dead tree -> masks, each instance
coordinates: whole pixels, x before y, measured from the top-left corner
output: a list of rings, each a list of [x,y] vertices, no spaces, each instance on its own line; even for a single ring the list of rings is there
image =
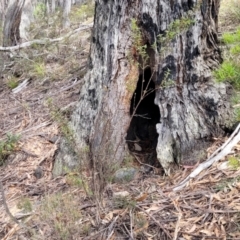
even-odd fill
[[[75,133],[77,147],[81,157],[89,148],[89,155],[100,176],[107,166],[120,163],[131,155],[137,156],[143,161],[153,164],[158,160],[167,173],[171,167],[171,163],[192,163],[205,158],[204,152],[211,143],[213,137],[222,136],[227,130],[231,129],[231,109],[228,101],[230,90],[229,86],[215,83],[212,78],[212,71],[218,67],[221,61],[217,32],[219,0],[172,0],[104,1],[96,0],[94,25],[89,62],[89,70],[85,78],[78,105],[72,117],[71,125]],[[63,159],[64,151],[61,149],[59,156]]]

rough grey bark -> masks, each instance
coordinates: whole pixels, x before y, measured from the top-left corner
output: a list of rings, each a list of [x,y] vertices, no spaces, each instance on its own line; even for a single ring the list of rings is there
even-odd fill
[[[219,65],[221,58],[217,42],[217,27],[219,0],[174,0],[104,1],[97,0],[96,4],[94,25],[89,63],[89,72],[85,77],[85,81],[81,92],[78,106],[72,117],[72,126],[75,133],[78,150],[81,156],[89,146],[89,156],[100,176],[106,166],[106,161],[112,165],[120,163],[128,157],[129,151],[134,155],[142,155],[142,159],[152,164],[157,159],[167,173],[173,162],[194,162],[203,159],[202,151],[210,144],[211,137],[221,136],[231,125],[231,115],[228,100],[228,87],[223,84],[217,84],[212,80],[211,71]],[[149,58],[148,67],[142,68],[143,61],[137,52],[131,25],[132,19],[135,19],[142,35],[142,45],[146,45],[146,52]],[[174,37],[165,43],[158,39],[159,34],[165,37],[176,19],[192,18],[195,22],[186,29],[176,30]],[[140,98],[145,89],[150,94],[143,99]],[[141,103],[136,108],[139,98]],[[140,68],[136,63],[140,63]]]
[[[10,0],[8,4],[8,9],[7,7],[6,15],[4,23],[3,34],[3,45],[4,47],[9,46],[13,46],[19,43],[21,38],[20,37],[20,30],[19,30],[21,19],[22,11],[25,1],[26,0]]]

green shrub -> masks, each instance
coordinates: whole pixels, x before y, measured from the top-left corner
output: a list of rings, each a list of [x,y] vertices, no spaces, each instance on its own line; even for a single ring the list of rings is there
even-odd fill
[[[13,89],[17,87],[18,85],[18,79],[15,77],[13,76],[9,79],[8,80],[6,84],[10,89]]]
[[[8,133],[7,135],[7,139],[5,140],[0,141],[0,166],[3,165],[7,157],[15,150],[17,143],[19,139],[19,136],[17,135],[12,134]]]
[[[214,72],[214,75],[216,79],[218,82],[222,82],[227,81],[233,85],[236,90],[240,89],[240,66],[237,64],[231,61],[225,61],[220,67],[219,69]]]
[[[50,226],[52,230],[52,234],[53,239],[58,239],[62,240],[73,239],[73,235],[77,236],[76,235],[81,232],[82,225],[77,224],[81,217],[81,213],[79,209],[79,205],[73,194],[69,194],[57,193],[58,194],[53,194],[46,197],[42,204],[40,208],[39,215],[40,219],[38,220],[43,221]]]
[[[240,41],[240,31],[238,30],[236,34],[230,33],[224,33],[222,37],[224,43],[227,44],[232,44],[237,42]]]

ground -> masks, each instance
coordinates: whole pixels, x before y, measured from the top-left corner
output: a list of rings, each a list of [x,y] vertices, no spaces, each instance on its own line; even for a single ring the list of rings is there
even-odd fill
[[[0,169],[0,178],[4,189],[0,194],[0,239],[18,239],[170,239],[240,239],[240,172],[238,159],[240,144],[236,145],[230,154],[196,176],[186,187],[178,192],[172,190],[198,166],[181,166],[169,177],[163,176],[161,171],[155,168],[147,174],[143,165],[129,161],[126,166],[133,165],[140,168],[133,181],[121,184],[110,181],[101,197],[94,194],[91,189],[91,171],[87,166],[80,171],[69,171],[63,176],[53,177],[52,172],[55,156],[60,138],[69,134],[66,120],[71,114],[78,99],[88,55],[89,48],[90,31],[77,32],[70,38],[61,42],[52,50],[51,46],[37,47],[23,50],[13,56],[8,53],[1,54],[5,68],[2,75],[2,82],[0,92],[0,138],[3,143],[7,141],[6,133],[19,134],[19,140],[7,157],[1,160],[3,164]],[[43,59],[31,58],[38,63],[32,66],[28,60],[17,64],[17,58],[25,59],[29,57],[26,53],[38,56],[45,53],[43,66]],[[228,139],[228,135],[222,139],[215,139],[215,143],[207,151],[209,156]],[[12,85],[16,80],[18,85],[27,79],[28,85],[17,92]],[[20,222],[16,223],[6,211],[6,204],[10,212]]]

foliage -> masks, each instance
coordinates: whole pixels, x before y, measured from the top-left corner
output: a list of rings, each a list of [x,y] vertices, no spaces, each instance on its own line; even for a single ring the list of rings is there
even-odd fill
[[[28,199],[30,198],[21,198],[18,203],[17,206],[18,208],[23,210],[25,212],[31,212],[32,210],[32,204],[30,200]]]
[[[1,166],[9,155],[15,150],[17,143],[19,139],[19,135],[16,135],[8,133],[7,135],[7,139],[5,140],[0,141],[0,166]]]
[[[68,121],[67,117],[55,106],[54,105],[51,98],[49,98],[47,102],[47,106],[48,106],[51,112],[52,118],[59,124],[60,130],[63,135],[66,139],[70,146],[72,146],[74,149],[75,143],[73,131],[70,127]]]
[[[45,4],[40,2],[41,3],[38,3],[35,7],[35,8],[33,12],[34,17],[39,20],[39,19],[43,19],[45,17],[46,11],[46,6]]]
[[[132,19],[131,22],[131,28],[132,32],[133,44],[132,54],[134,58],[138,61],[142,60],[141,61],[143,66],[139,66],[143,69],[146,67],[146,63],[149,58],[149,57],[147,53],[147,45],[145,44],[144,43],[141,30],[138,25],[136,19]],[[141,59],[138,58],[140,57]]]
[[[176,20],[169,24],[168,29],[164,32],[166,33],[158,35],[158,40],[162,45],[162,47],[164,47],[170,42],[179,34],[184,31],[188,29],[196,22],[189,16],[190,17],[184,17]]]
[[[130,209],[134,209],[136,206],[137,202],[131,199],[130,200],[128,196],[118,196],[114,198],[113,199],[113,204],[115,208],[126,209],[126,208]]]
[[[229,156],[228,159],[228,164],[231,168],[235,170],[239,169],[240,165],[240,161],[239,158],[233,156]]]
[[[233,44],[239,42],[240,42],[240,28],[238,29],[237,29],[236,33],[229,33],[227,32],[223,34],[222,39],[225,44]]]
[[[232,61],[224,61],[220,68],[214,72],[214,76],[215,76],[218,82],[228,81],[229,82],[237,89],[240,89],[240,66],[234,62]]]
[[[40,77],[40,79],[44,77],[46,73],[46,68],[44,63],[42,62],[34,62],[33,65],[33,72],[34,76],[38,78],[39,79]]]
[[[72,236],[81,231],[82,225],[77,224],[77,222],[81,217],[81,213],[79,209],[78,202],[75,198],[73,194],[68,194],[59,193],[47,196],[43,202],[40,208],[39,214],[40,220],[44,221],[44,223],[48,224],[52,229],[55,239],[59,239],[63,240],[72,239]],[[83,231],[86,231],[85,227]]]
[[[16,77],[12,76],[13,77],[10,77],[7,81],[6,85],[11,89],[13,89],[17,87],[18,85],[18,79]]]
[[[88,1],[88,2],[84,4],[79,7],[80,6],[73,7],[71,12],[69,16],[70,20],[74,25],[74,23],[78,24],[83,21],[89,18],[94,16],[94,6],[95,6],[93,2],[92,1]]]
[[[221,25],[225,28],[231,28],[237,25],[239,25],[240,21],[240,2],[237,0],[229,0],[225,1],[221,0],[219,17]]]
[[[235,89],[238,90],[240,89],[240,63],[239,59],[240,55],[240,46],[239,48],[240,40],[240,28],[235,32],[237,33],[224,33],[222,37],[223,42],[229,47],[225,49],[224,54],[224,61],[221,65],[220,68],[215,71],[214,74],[215,77],[218,82],[222,82],[226,81],[232,84]]]

